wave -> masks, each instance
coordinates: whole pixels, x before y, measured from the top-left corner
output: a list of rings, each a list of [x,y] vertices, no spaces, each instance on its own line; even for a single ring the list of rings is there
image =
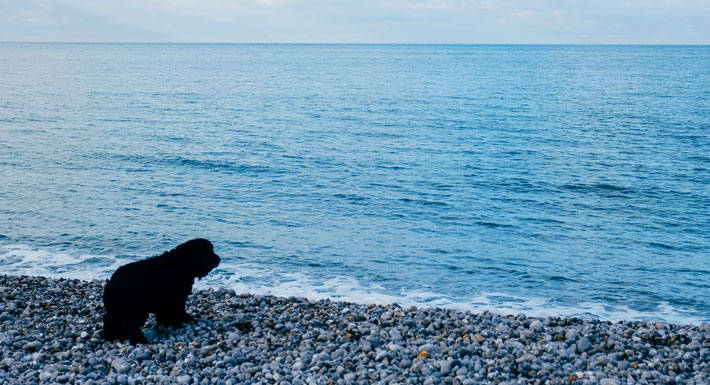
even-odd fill
[[[453,298],[445,294],[429,291],[401,291],[393,294],[380,285],[366,285],[351,277],[338,276],[323,280],[318,280],[301,273],[284,274],[275,280],[272,273],[253,266],[241,266],[225,280],[214,277],[198,283],[197,286],[203,288],[226,285],[239,293],[246,293],[284,297],[301,297],[315,300],[326,299],[364,304],[378,304],[383,305],[395,303],[405,307],[437,307],[463,311],[480,312],[486,311],[509,315],[522,313],[529,316],[595,318],[614,322],[623,321],[646,321],[650,320],[668,322],[679,324],[697,324],[710,321],[707,317],[698,316],[693,310],[676,307],[667,302],[661,302],[654,311],[641,311],[627,307],[598,302],[586,302],[573,305],[562,305],[551,303],[548,299],[536,297],[523,297],[505,293],[487,292],[479,293],[467,298]]]
[[[65,253],[47,249],[41,249],[19,244],[0,245],[0,265],[3,273],[18,275],[35,275],[62,278],[70,278],[86,280],[109,278],[112,272],[126,262],[112,256]]]
[[[414,204],[424,206],[447,207],[451,205],[450,204],[446,202],[439,201],[435,201],[423,199],[401,198],[398,201],[409,204]]]
[[[115,154],[94,154],[93,156],[99,158],[106,158],[128,163],[141,167],[161,166],[164,167],[182,167],[199,169],[211,171],[217,171],[230,173],[251,174],[274,173],[282,173],[285,171],[268,166],[249,164],[242,164],[233,162],[197,159],[189,158],[177,155],[160,157],[156,156]],[[147,170],[139,168],[134,171],[145,171]]]
[[[637,310],[624,306],[592,301],[567,305],[555,303],[546,298],[514,295],[500,292],[480,292],[467,297],[456,297],[430,290],[405,290],[393,291],[375,283],[364,283],[352,277],[334,276],[319,278],[299,272],[279,273],[260,266],[244,262],[240,259],[225,260],[222,265],[208,276],[196,282],[195,289],[227,287],[241,293],[245,293],[286,297],[299,297],[315,300],[326,299],[364,304],[398,304],[405,307],[436,307],[475,312],[491,311],[501,314],[525,314],[529,316],[595,318],[612,321],[654,320],[679,324],[698,324],[710,321],[708,317],[700,314],[697,310],[676,306],[660,300],[655,310]],[[85,280],[106,279],[121,265],[131,261],[113,256],[60,252],[17,244],[0,245],[0,265],[4,274],[23,275],[37,275],[58,278],[72,278]]]
[[[498,223],[494,222],[484,221],[477,221],[479,222],[475,222],[475,224],[485,227],[492,228],[506,228],[515,227],[514,225]]]
[[[635,192],[632,188],[624,186],[616,185],[608,183],[598,183],[590,184],[576,183],[574,184],[566,184],[561,186],[561,189],[566,190],[587,193],[595,193],[603,195],[611,195],[618,196],[614,193],[621,194],[627,194]]]

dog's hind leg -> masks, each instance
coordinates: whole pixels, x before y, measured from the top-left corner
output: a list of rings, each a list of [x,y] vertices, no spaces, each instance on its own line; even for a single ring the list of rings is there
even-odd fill
[[[103,328],[101,332],[101,337],[109,341],[111,341],[119,338],[118,335],[117,327],[112,317],[108,313],[103,316],[104,323]]]
[[[101,334],[103,338],[110,341],[117,340],[130,340],[131,344],[144,343],[148,343],[148,341],[142,332],[141,328],[147,319],[147,313],[138,314],[133,317],[129,318],[118,316],[113,316],[107,313],[104,317],[104,327]]]
[[[133,327],[128,330],[127,331],[129,341],[130,340],[131,344],[135,345],[139,343],[146,344],[149,342],[143,333],[140,327]]]
[[[148,318],[148,312],[141,312],[134,314],[134,318],[133,318],[130,323],[126,324],[128,336],[132,344],[142,343],[147,345],[148,341],[142,332],[141,328],[145,323]]]

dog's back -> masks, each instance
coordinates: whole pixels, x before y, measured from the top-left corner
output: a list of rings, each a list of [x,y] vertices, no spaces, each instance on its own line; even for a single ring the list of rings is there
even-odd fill
[[[127,264],[120,267],[115,271],[106,285],[104,291],[104,304],[108,312],[130,309],[149,307],[147,303],[155,289],[157,277],[160,273],[157,258],[159,257],[152,257],[147,259]]]

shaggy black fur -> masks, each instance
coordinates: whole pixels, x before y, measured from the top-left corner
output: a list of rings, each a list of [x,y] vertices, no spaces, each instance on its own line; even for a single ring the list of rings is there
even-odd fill
[[[164,325],[178,325],[195,320],[184,309],[195,278],[203,278],[220,263],[221,259],[214,253],[212,243],[205,239],[195,239],[184,243],[161,255],[128,264],[118,268],[106,285],[103,298],[106,312],[102,337],[108,340],[128,339],[133,343],[148,343],[141,330],[150,313],[155,313],[159,324]]]

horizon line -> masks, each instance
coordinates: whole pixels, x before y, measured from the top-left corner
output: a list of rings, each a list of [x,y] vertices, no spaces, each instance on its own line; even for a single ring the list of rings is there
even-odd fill
[[[208,44],[261,45],[379,45],[383,46],[392,45],[427,46],[443,45],[460,46],[474,46],[472,45],[484,46],[517,45],[522,46],[570,46],[574,45],[581,46],[709,46],[710,42],[706,43],[689,43],[685,42],[675,43],[660,42],[650,43],[620,43],[616,42],[610,43],[575,43],[571,42],[565,43],[509,43],[448,43],[444,42],[430,43],[406,43],[390,42],[386,43],[378,42],[275,42],[221,41],[44,41],[0,40],[0,44]]]

